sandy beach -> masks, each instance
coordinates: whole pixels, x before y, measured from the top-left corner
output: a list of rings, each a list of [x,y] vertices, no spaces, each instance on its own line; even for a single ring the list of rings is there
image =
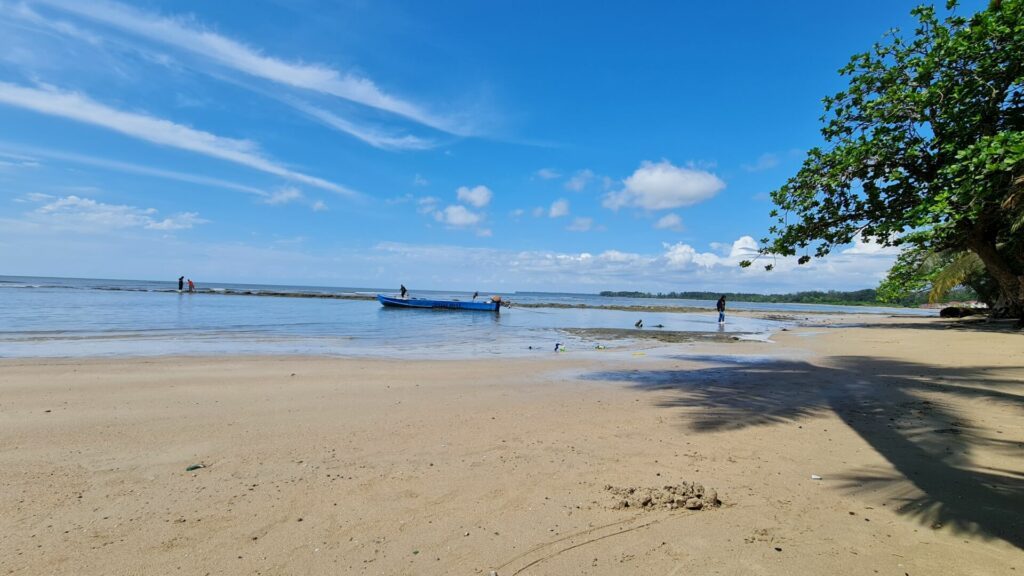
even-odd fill
[[[627,350],[546,352],[534,358],[445,361],[272,357],[0,360],[0,574],[500,574],[763,574],[1004,575],[1024,572],[1024,335],[996,325],[934,319],[851,316],[777,333],[770,342],[641,343]],[[666,485],[701,495],[699,511],[664,499]]]

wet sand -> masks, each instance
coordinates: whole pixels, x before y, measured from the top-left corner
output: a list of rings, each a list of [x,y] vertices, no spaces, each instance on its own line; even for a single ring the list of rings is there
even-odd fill
[[[187,358],[0,361],[0,574],[500,574],[1024,574],[1024,335],[999,324],[859,316],[840,319],[851,328],[821,323],[778,333],[771,342],[641,342],[625,350],[582,351],[524,359],[436,362],[317,358]],[[722,506],[685,507],[698,483],[705,504],[711,491]],[[675,489],[687,496],[676,505]]]

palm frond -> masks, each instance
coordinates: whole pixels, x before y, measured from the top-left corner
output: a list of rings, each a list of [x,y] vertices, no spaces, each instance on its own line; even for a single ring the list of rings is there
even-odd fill
[[[929,303],[936,303],[946,296],[954,288],[962,284],[974,274],[984,271],[984,266],[980,258],[972,252],[964,252],[957,258],[945,266],[932,280],[932,287],[929,293]]]

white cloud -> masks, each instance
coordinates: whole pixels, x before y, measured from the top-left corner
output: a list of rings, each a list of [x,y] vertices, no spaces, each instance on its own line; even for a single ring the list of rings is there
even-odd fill
[[[316,200],[311,206],[312,210],[316,212],[328,211],[328,207],[322,200]]]
[[[264,198],[263,203],[271,205],[280,205],[290,203],[290,202],[302,200],[305,197],[299,189],[292,187],[285,187],[273,193],[265,199]]]
[[[682,221],[678,214],[670,213],[661,217],[654,225],[654,229],[665,229],[679,232],[683,230]]]
[[[433,213],[440,201],[437,197],[427,196],[417,199],[417,211],[421,214],[426,214]]]
[[[462,186],[457,189],[457,199],[476,208],[483,208],[489,204],[493,195],[492,191],[484,185],[479,185],[472,188]]]
[[[185,212],[162,220],[148,223],[145,227],[149,229],[162,230],[175,230],[192,228],[194,225],[206,223],[209,221],[199,218],[198,213],[192,212]]]
[[[92,199],[72,195],[57,199],[44,195],[30,195],[30,199],[38,201],[50,201],[27,216],[31,221],[57,227],[93,232],[111,232],[119,229],[136,228],[159,230],[174,230],[191,228],[196,225],[209,222],[194,212],[187,212],[160,219],[156,215],[158,210],[151,208],[142,208],[126,205],[117,205],[98,202]]]
[[[569,214],[569,202],[564,199],[559,199],[552,203],[548,211],[548,216],[551,218],[556,218],[566,216]]]
[[[547,168],[542,168],[536,172],[536,176],[543,180],[550,180],[560,178],[561,174],[557,171],[553,169]]]
[[[42,4],[120,29],[126,32],[175,47],[239,72],[281,84],[337,97],[405,117],[421,124],[452,133],[461,132],[452,121],[432,115],[416,104],[389,94],[377,86],[371,79],[352,73],[344,73],[326,65],[291,62],[262,54],[260,50],[202,27],[193,20],[173,18],[145,12],[123,4],[103,1],[63,0],[37,0]]]
[[[378,130],[358,125],[331,112],[308,104],[292,101],[292,106],[332,128],[352,136],[374,147],[387,150],[426,150],[437,146],[434,141],[411,135],[397,136],[383,133]]]
[[[202,176],[190,173],[179,172],[91,156],[54,150],[16,145],[0,142],[2,146],[16,147],[19,151],[23,151],[43,158],[59,160],[121,172],[155,177],[159,178],[228,189],[265,197],[269,195],[266,191],[254,187],[220,179]],[[6,152],[0,151],[0,156],[9,156]]]
[[[156,144],[173,147],[240,164],[261,171],[351,197],[358,196],[356,192],[328,181],[291,170],[263,156],[256,144],[251,141],[222,137],[163,119],[139,113],[121,111],[96,102],[82,94],[51,89],[41,90],[0,82],[0,102],[44,114],[61,117],[101,127]]]
[[[425,187],[429,185],[429,181],[424,177],[419,174],[415,174],[413,181],[413,185],[420,187]]]
[[[482,221],[482,216],[469,210],[465,207],[461,205],[450,205],[442,210],[434,211],[434,216],[436,220],[452,227],[460,228],[474,226]]]
[[[893,246],[885,246],[872,240],[865,240],[860,233],[854,239],[854,243],[852,247],[842,250],[842,254],[857,255],[864,255],[873,256],[877,255],[886,256],[897,256],[901,251],[900,247]]]
[[[15,153],[8,153],[0,150],[0,172],[11,171],[21,169],[31,169],[39,167],[43,165],[35,158]]]
[[[745,171],[752,172],[756,172],[768,170],[775,167],[779,164],[779,159],[778,155],[771,153],[765,153],[758,157],[758,159],[752,164],[745,164],[741,166]]]
[[[533,217],[538,218],[544,216],[547,211],[542,207],[536,207],[532,210],[531,214],[532,212]]]
[[[517,219],[521,217],[525,214],[525,210],[523,209],[514,209],[516,210],[512,210],[509,214],[511,218]]]
[[[675,166],[666,160],[656,163],[646,161],[629,177],[624,180],[625,187],[621,190],[607,194],[603,202],[604,206],[613,210],[629,206],[633,206],[649,210],[662,210],[692,205],[711,198],[725,187],[725,183],[715,175],[702,169]]]
[[[578,217],[573,219],[572,223],[567,228],[567,230],[577,232],[583,232],[590,231],[593,226],[593,219],[588,217]]]
[[[705,252],[694,248],[689,261],[678,257],[686,252],[685,245],[669,245],[637,253],[607,247],[576,252],[541,250],[522,251],[449,245],[382,243],[369,247],[335,247],[319,249],[311,244],[280,245],[280,240],[218,243],[186,236],[173,237],[141,227],[105,230],[105,234],[59,226],[45,216],[29,212],[34,221],[0,219],[0,268],[36,275],[160,277],[169,269],[189,269],[193,278],[215,278],[222,281],[305,284],[310,285],[387,285],[400,275],[407,285],[444,289],[461,286],[477,286],[500,293],[518,290],[596,292],[602,290],[639,290],[648,291],[701,290],[757,292],[787,292],[832,289],[848,290],[876,286],[892,262],[892,257],[837,253],[798,267],[794,258],[778,259],[773,273],[759,265],[742,270],[728,256],[737,242],[720,243],[724,251],[711,257],[693,258]],[[740,249],[753,243],[741,240]]]
[[[596,175],[589,169],[585,169],[576,172],[565,184],[564,187],[568,190],[576,192],[581,192]]]
[[[477,237],[492,237],[493,233],[491,229],[487,228],[483,229],[478,229],[476,233]]]
[[[751,236],[742,236],[727,247],[729,248],[728,256],[723,256],[710,252],[699,252],[691,246],[682,242],[674,244],[663,244],[665,251],[663,256],[669,267],[674,268],[690,268],[694,267],[707,268],[718,266],[738,266],[740,261],[753,258],[757,255],[758,246],[756,241]],[[712,248],[718,250],[726,246],[719,243],[712,243]]]

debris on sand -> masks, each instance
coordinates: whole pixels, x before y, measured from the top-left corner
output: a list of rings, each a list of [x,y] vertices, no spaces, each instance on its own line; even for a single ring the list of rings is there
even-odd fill
[[[707,488],[700,484],[684,481],[677,485],[667,485],[660,488],[628,487],[618,487],[606,484],[605,489],[614,496],[613,509],[627,509],[631,508],[651,510],[660,508],[673,510],[681,508],[696,510],[714,508],[721,505],[717,491],[711,488]]]

